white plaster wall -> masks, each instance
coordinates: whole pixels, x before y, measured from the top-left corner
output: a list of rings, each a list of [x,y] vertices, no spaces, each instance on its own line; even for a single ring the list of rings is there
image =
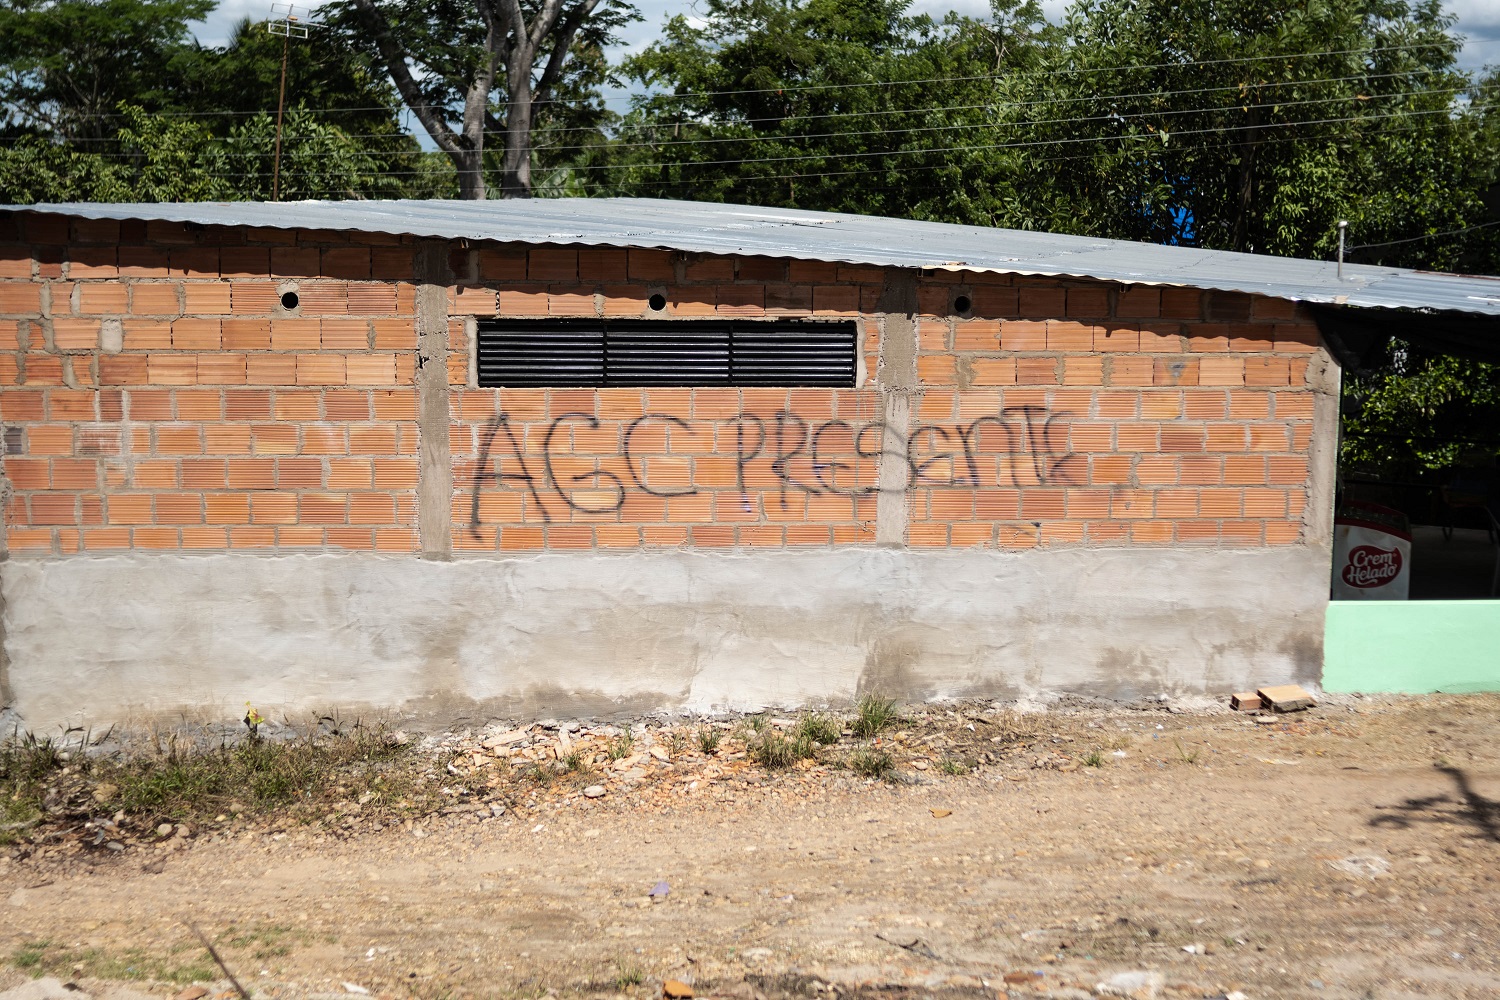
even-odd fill
[[[1072,550],[1017,553],[866,549],[774,554],[635,553],[435,562],[360,554],[299,556],[167,555],[10,561],[1,567],[12,711],[36,732],[75,722],[97,726],[172,717],[237,719],[250,699],[264,712],[410,713],[441,725],[499,716],[683,709],[704,711],[845,701],[868,689],[912,699],[1066,691],[1121,697],[1160,692],[1216,692],[1290,680],[1315,680],[1320,670],[1328,556],[1316,547],[1270,550]]]

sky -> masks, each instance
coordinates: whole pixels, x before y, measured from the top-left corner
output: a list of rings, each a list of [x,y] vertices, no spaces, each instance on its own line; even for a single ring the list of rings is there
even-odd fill
[[[1446,7],[1458,17],[1454,30],[1467,38],[1460,61],[1463,68],[1476,70],[1486,65],[1500,64],[1500,0],[1447,0]],[[234,24],[244,17],[265,18],[270,12],[271,0],[220,0],[219,8],[199,27],[195,35],[205,45],[222,45],[226,40]],[[665,19],[672,14],[691,12],[691,0],[634,0],[645,19],[625,29],[621,51],[637,51],[658,37],[658,30]],[[987,0],[914,0],[913,9],[939,17],[951,9],[973,16],[987,16],[989,9]],[[1068,0],[1042,0],[1042,5],[1049,19],[1059,20]],[[618,100],[625,95],[610,95]]]

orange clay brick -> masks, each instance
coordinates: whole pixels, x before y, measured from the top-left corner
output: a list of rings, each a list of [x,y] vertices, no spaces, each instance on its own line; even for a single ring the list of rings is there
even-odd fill
[[[119,315],[127,312],[127,288],[115,282],[101,283],[82,283],[78,288],[78,312],[82,315]]]
[[[1065,308],[1066,293],[1064,289],[1055,287],[1020,286],[1018,290],[1018,314],[1024,317],[1044,318],[1068,315]]]
[[[296,356],[296,385],[337,385],[344,384],[346,380],[345,359],[344,355],[316,354],[302,354]]]
[[[1161,315],[1162,303],[1162,290],[1154,287],[1140,286],[1132,286],[1121,289],[1116,302],[1115,316],[1122,318],[1154,318]]]
[[[1066,317],[1104,318],[1110,315],[1109,306],[1109,293],[1104,287],[1096,288],[1071,288],[1066,291]]]
[[[1140,350],[1144,352],[1173,354],[1183,352],[1184,348],[1183,328],[1180,324],[1163,322],[1145,322],[1140,324],[1139,333]]]
[[[1001,323],[1000,346],[1009,351],[1042,351],[1047,349],[1047,325],[1046,321],[1012,320]]]
[[[1291,544],[1300,540],[1302,529],[1300,522],[1294,521],[1268,521],[1264,528],[1264,537],[1266,545]]]
[[[59,319],[53,320],[53,342],[56,349],[61,351],[76,350],[91,350],[97,348],[101,322],[96,319]]]
[[[189,281],[182,284],[184,312],[189,315],[218,315],[232,313],[231,286],[228,282],[207,282]]]
[[[1207,356],[1200,359],[1199,380],[1201,386],[1222,385],[1227,386],[1245,384],[1245,362],[1243,358],[1228,356]]]
[[[1208,455],[1206,456],[1183,456],[1179,461],[1180,476],[1179,483],[1186,486],[1211,486],[1223,484],[1223,458],[1216,456]]]
[[[1309,353],[1317,350],[1320,342],[1316,327],[1309,324],[1290,324],[1276,323],[1273,328],[1273,341],[1275,351],[1283,353]]]
[[[34,284],[15,282],[0,282],[0,313],[13,314],[40,314],[40,287]]]
[[[1275,414],[1278,419],[1312,419],[1314,412],[1314,394],[1307,392],[1277,392],[1274,397]]]
[[[1109,384],[1115,386],[1148,386],[1154,384],[1154,363],[1151,358],[1139,355],[1118,355],[1108,358]]]
[[[1093,350],[1101,352],[1134,352],[1140,350],[1140,335],[1138,326],[1116,323],[1105,323],[1095,328],[1093,340]]]
[[[1046,324],[1046,349],[1050,351],[1067,352],[1089,352],[1093,350],[1093,344],[1097,328],[1093,325],[1071,320],[1049,320]]]
[[[720,315],[733,316],[762,316],[765,311],[765,291],[764,286],[748,284],[738,285],[719,285],[716,290],[717,310]]]
[[[226,319],[221,322],[220,333],[222,347],[227,350],[265,350],[271,348],[271,321],[263,319]]]
[[[208,353],[199,356],[198,373],[199,384],[245,384],[247,377],[247,360],[245,355],[239,354]]]
[[[252,354],[247,357],[247,384],[277,386],[290,384],[295,382],[296,356],[288,354],[274,355],[260,355]]]
[[[1262,486],[1267,484],[1267,461],[1264,455],[1227,455],[1224,461],[1224,482],[1228,485]]]
[[[298,547],[321,548],[325,543],[325,528],[318,526],[305,527],[298,525],[288,525],[277,528],[277,543],[279,547],[286,548]]]
[[[298,289],[300,313],[305,316],[346,314],[348,310],[347,286],[340,282],[315,282],[301,285]]]

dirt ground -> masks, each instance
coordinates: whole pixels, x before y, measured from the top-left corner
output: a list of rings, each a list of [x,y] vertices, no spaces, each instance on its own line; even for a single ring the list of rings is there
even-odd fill
[[[369,994],[404,997],[661,995],[663,979],[684,980],[701,995],[1088,996],[1117,992],[1168,997],[1500,997],[1500,696],[1436,696],[1410,699],[1351,699],[1263,722],[1221,710],[1168,711],[1165,706],[1068,705],[1025,717],[990,705],[933,710],[901,720],[882,742],[895,756],[899,781],[868,780],[815,761],[768,773],[723,749],[712,757],[656,731],[664,753],[603,770],[599,799],[568,786],[480,814],[478,805],[410,824],[329,832],[226,821],[189,839],[55,859],[0,856],[0,992],[46,970],[91,989],[89,975],[145,979],[136,987],[170,997],[193,977],[216,978],[210,1000],[226,987],[184,925],[200,926],[256,997]]]

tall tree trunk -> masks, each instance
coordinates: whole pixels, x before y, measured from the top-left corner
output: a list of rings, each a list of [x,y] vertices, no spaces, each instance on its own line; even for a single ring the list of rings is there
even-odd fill
[[[486,184],[483,172],[483,150],[467,150],[451,158],[455,161],[459,190],[459,198],[466,200],[485,200],[487,196]]]
[[[515,74],[511,80],[510,101],[504,135],[505,146],[502,173],[502,198],[531,198],[531,175],[532,159],[531,132],[533,124],[533,98],[529,71],[525,74]]]
[[[1248,246],[1255,201],[1255,161],[1259,138],[1258,133],[1261,122],[1261,108],[1252,106],[1248,112],[1248,120],[1239,145],[1239,162],[1237,192],[1237,203],[1231,235],[1231,249],[1244,252]]]

